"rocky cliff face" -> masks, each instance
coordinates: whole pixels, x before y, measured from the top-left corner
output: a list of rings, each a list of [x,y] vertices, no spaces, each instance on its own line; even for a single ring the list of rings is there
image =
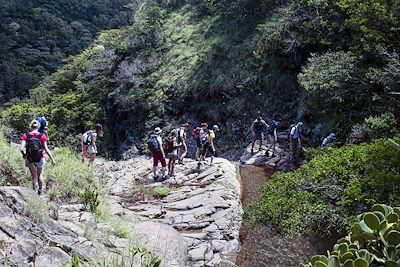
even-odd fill
[[[75,254],[83,262],[103,261],[129,258],[131,266],[141,266],[141,260],[126,253],[135,245],[147,248],[151,254],[159,256],[163,266],[216,266],[237,252],[239,245],[239,231],[242,219],[242,210],[240,202],[240,187],[236,167],[226,160],[217,159],[213,166],[204,165],[198,166],[194,161],[187,161],[185,165],[176,167],[177,176],[162,182],[154,182],[151,176],[151,161],[141,157],[127,161],[98,163],[97,170],[105,191],[105,204],[112,218],[121,222],[123,226],[129,230],[130,235],[120,235],[113,225],[97,219],[93,213],[87,212],[82,204],[67,204],[56,206],[47,205],[47,196],[38,197],[31,189],[19,187],[0,187],[0,264],[15,266],[65,266]],[[168,187],[169,194],[162,198],[153,197],[156,187]]]

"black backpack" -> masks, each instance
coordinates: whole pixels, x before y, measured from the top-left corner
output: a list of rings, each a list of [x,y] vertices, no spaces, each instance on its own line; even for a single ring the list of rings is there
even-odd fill
[[[42,133],[36,136],[32,136],[28,132],[27,137],[26,154],[28,162],[31,163],[39,163],[43,155],[43,147],[40,141],[41,137],[42,137]]]
[[[151,152],[159,151],[160,149],[160,145],[157,139],[158,136],[156,135],[150,135],[149,139],[148,140],[148,147]]]

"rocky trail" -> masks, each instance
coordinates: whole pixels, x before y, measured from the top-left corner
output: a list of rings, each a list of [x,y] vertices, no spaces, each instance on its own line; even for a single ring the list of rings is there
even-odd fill
[[[284,149],[278,147],[276,151],[277,157],[272,158],[263,151],[250,155],[250,145],[238,162],[234,163],[222,158],[216,158],[211,166],[206,161],[199,165],[191,159],[185,159],[185,165],[176,165],[176,175],[162,182],[154,181],[151,169],[152,160],[143,156],[120,162],[97,160],[95,169],[100,182],[104,199],[103,207],[108,217],[103,219],[92,212],[87,212],[83,204],[67,204],[55,205],[49,201],[46,195],[38,197],[31,189],[19,187],[0,187],[0,263],[9,266],[65,266],[75,254],[83,262],[109,262],[121,260],[129,261],[129,266],[153,266],[148,264],[159,256],[162,266],[285,266],[286,262],[282,253],[282,265],[271,264],[259,265],[265,259],[275,258],[277,246],[288,246],[283,250],[284,254],[301,246],[303,239],[295,241],[281,238],[268,229],[260,229],[248,224],[242,225],[243,210],[241,205],[248,206],[259,198],[259,189],[269,178],[276,169],[284,169],[287,165],[287,154]],[[295,255],[303,258],[316,251],[308,247]],[[132,254],[132,248],[146,250],[143,257],[138,257],[138,252]]]

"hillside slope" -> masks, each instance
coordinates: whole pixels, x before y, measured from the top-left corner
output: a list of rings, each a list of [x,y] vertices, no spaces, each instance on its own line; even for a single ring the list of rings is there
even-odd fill
[[[397,1],[389,4],[382,0],[375,0],[373,5],[356,0],[325,1],[252,1],[248,0],[224,1],[152,1],[136,1],[132,26],[102,32],[94,43],[83,52],[71,59],[45,82],[32,91],[30,102],[13,107],[3,115],[14,127],[22,129],[31,115],[47,110],[54,115],[51,124],[50,134],[53,140],[76,140],[75,135],[83,131],[98,121],[105,123],[108,129],[107,148],[118,157],[121,145],[135,143],[141,148],[142,139],[150,129],[157,125],[166,126],[186,120],[196,123],[206,121],[221,125],[226,140],[235,140],[227,145],[232,149],[239,148],[246,137],[250,125],[257,113],[285,122],[280,125],[284,128],[295,119],[303,119],[311,130],[318,121],[322,126],[321,136],[333,130],[344,139],[354,124],[362,122],[370,116],[386,113],[391,120],[398,119],[395,98],[387,93],[395,90],[399,75],[397,50],[399,43],[397,37],[398,29],[386,25],[395,25],[398,17]],[[366,21],[373,11],[379,13],[383,19]]]

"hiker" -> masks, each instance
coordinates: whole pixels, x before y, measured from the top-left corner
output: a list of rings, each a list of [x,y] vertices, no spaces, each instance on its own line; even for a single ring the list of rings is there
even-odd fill
[[[161,128],[157,127],[154,129],[154,133],[150,136],[148,143],[148,147],[152,153],[153,161],[153,169],[154,179],[155,181],[158,177],[156,173],[158,164],[158,162],[160,162],[162,167],[162,179],[165,179],[166,164],[165,153],[163,148],[161,135],[162,131]]]
[[[202,156],[203,160],[206,156],[208,150],[211,154],[210,165],[212,165],[212,163],[215,156],[216,158],[216,152],[214,144],[214,140],[216,136],[216,132],[220,131],[217,125],[213,125],[212,130],[209,130],[208,133],[208,140],[204,145],[202,149]]]
[[[254,153],[254,151],[253,151],[256,140],[259,140],[260,142],[259,151],[261,151],[263,143],[263,134],[264,130],[268,127],[267,123],[263,120],[261,116],[260,116],[252,123],[251,128],[251,130],[253,135],[253,139],[252,143],[251,152],[252,156]]]
[[[25,164],[29,169],[32,176],[32,181],[33,189],[36,193],[40,195],[44,187],[43,174],[45,163],[45,154],[47,153],[51,160],[53,165],[56,163],[47,145],[48,137],[43,133],[39,133],[40,124],[37,120],[31,121],[30,127],[31,131],[23,135],[21,139],[21,143],[20,150],[25,160]]]
[[[38,130],[39,133],[43,133],[47,135],[48,121],[48,120],[50,117],[51,116],[47,113],[44,113],[42,117],[38,117],[36,120],[39,122],[40,126]]]
[[[81,139],[82,157],[82,162],[84,162],[86,157],[89,157],[89,161],[88,166],[92,165],[98,152],[96,144],[97,137],[102,137],[103,135],[103,128],[101,124],[96,124],[94,128],[94,129],[87,131],[83,134]]]
[[[209,141],[209,135],[208,124],[206,123],[202,123],[201,125],[200,138],[199,145],[200,149],[198,161],[199,161],[198,164],[200,165],[202,160],[204,160],[205,152],[205,146]]]
[[[272,120],[268,127],[266,131],[266,134],[270,142],[270,144],[265,153],[265,155],[268,155],[268,152],[271,147],[272,149],[272,153],[271,158],[274,157],[276,157],[275,152],[276,145],[277,139],[277,129],[278,123],[274,120]]]
[[[178,164],[183,164],[183,160],[185,157],[187,153],[187,149],[186,138],[187,137],[186,132],[187,132],[189,128],[189,124],[188,123],[184,123],[178,130],[177,142],[182,144],[181,145],[179,148],[178,159]]]
[[[175,129],[171,131],[169,137],[168,135],[167,141],[166,143],[168,148],[168,152],[167,156],[169,160],[168,163],[168,175],[171,177],[175,175],[174,173],[175,163],[178,158],[178,150],[181,145],[181,143],[178,143],[177,140],[177,136],[178,134],[176,129]]]
[[[303,124],[302,122],[298,122],[296,125],[291,128],[290,133],[290,159],[293,163],[296,160],[300,152],[301,148],[301,130],[303,126]]]
[[[333,133],[329,134],[326,138],[324,138],[322,142],[321,147],[328,147],[333,144],[336,139],[336,135]]]
[[[195,160],[198,161],[200,157],[201,148],[202,148],[200,137],[201,132],[202,128],[200,127],[196,127],[193,131],[193,136],[196,143],[196,147]]]

